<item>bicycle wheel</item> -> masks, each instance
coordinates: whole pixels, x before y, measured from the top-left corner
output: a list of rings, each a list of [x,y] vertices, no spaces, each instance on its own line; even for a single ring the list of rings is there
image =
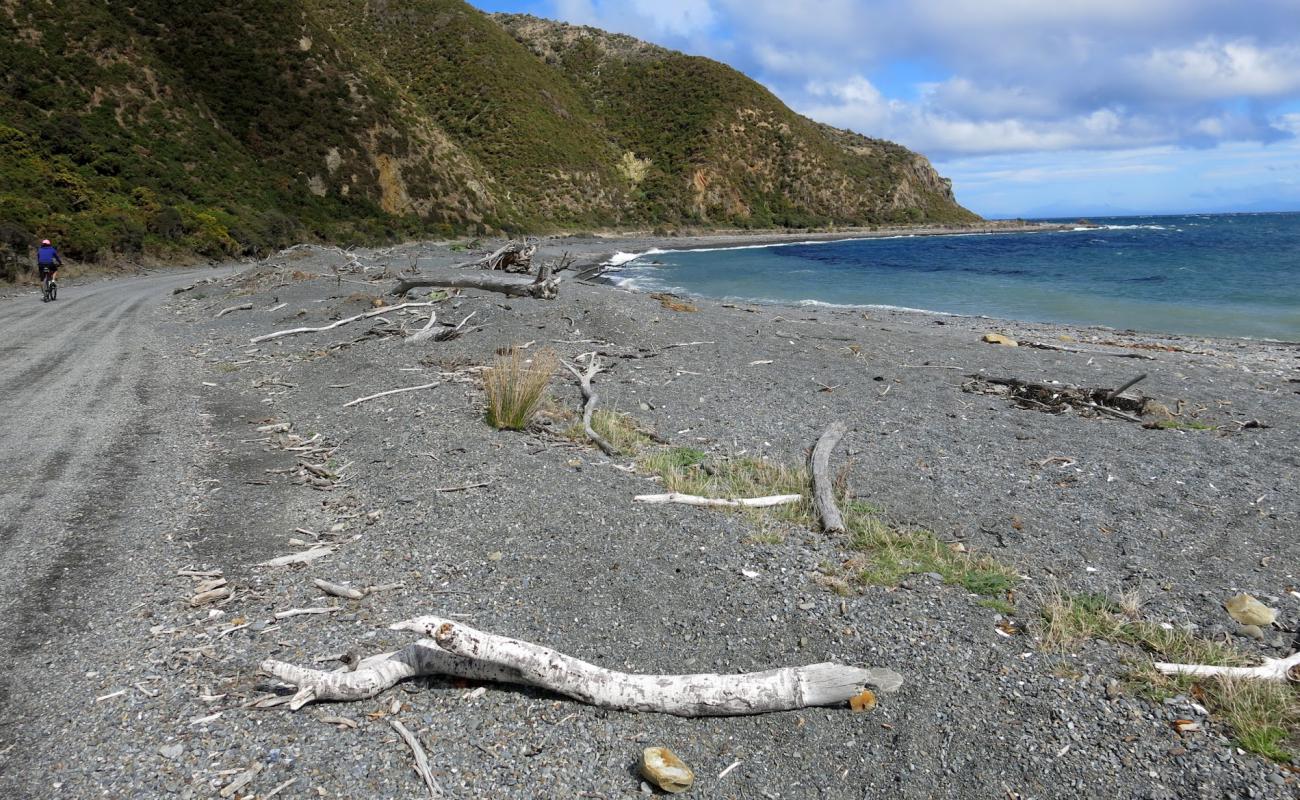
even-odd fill
[[[57,284],[51,280],[49,288],[49,297],[51,301],[57,300]]]

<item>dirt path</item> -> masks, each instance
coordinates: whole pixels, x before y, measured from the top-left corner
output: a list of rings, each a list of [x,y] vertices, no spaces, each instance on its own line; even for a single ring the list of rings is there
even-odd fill
[[[42,304],[34,292],[0,302],[0,400],[7,412],[0,419],[0,471],[5,485],[0,497],[0,684],[0,737],[20,748],[0,763],[0,787],[18,777],[9,768],[23,761],[21,748],[41,748],[40,733],[26,721],[71,716],[83,712],[87,700],[78,689],[87,671],[111,658],[102,649],[120,649],[123,643],[99,633],[117,624],[141,595],[130,587],[152,585],[161,566],[160,549],[168,546],[162,533],[174,518],[186,404],[179,396],[175,361],[165,344],[160,309],[174,287],[194,278],[190,272],[65,287],[55,304]]]

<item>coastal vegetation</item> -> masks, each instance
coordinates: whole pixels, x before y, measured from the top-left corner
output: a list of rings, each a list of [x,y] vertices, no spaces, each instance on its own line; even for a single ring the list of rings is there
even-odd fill
[[[147,0],[120,9],[82,0],[54,5],[21,0],[0,9],[0,31],[8,44],[0,58],[0,248],[23,259],[24,243],[49,235],[72,260],[218,258],[257,254],[303,238],[349,244],[407,237],[620,227],[865,225],[900,222],[974,221],[924,159],[898,146],[826,128],[794,114],[758,84],[722,65],[596,31],[521,17],[488,17],[460,0],[415,0],[363,5],[327,0],[194,2],[180,15],[170,4]]]
[[[1232,731],[1236,744],[1246,751],[1284,763],[1300,754],[1300,693],[1292,683],[1250,680],[1163,675],[1152,665],[1152,656],[1168,662],[1234,667],[1247,666],[1251,660],[1237,648],[1222,642],[1201,637],[1187,630],[1142,619],[1140,599],[1131,594],[1117,600],[1094,594],[1069,594],[1058,589],[1049,593],[1041,602],[1042,636],[1045,647],[1062,653],[1092,639],[1128,647],[1142,654],[1128,660],[1127,684],[1138,694],[1158,702],[1180,695],[1195,697]]]

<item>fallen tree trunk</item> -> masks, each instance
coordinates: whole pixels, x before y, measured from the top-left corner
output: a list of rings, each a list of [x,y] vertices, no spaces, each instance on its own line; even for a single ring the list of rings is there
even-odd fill
[[[595,354],[591,354],[586,372],[580,372],[574,367],[565,361],[564,367],[579,380],[584,402],[582,421],[584,431],[589,439],[594,443],[607,455],[613,457],[618,455],[619,451],[603,437],[596,432],[592,425],[592,418],[599,396],[594,390],[591,383],[592,378],[602,370],[599,360]]]
[[[847,529],[834,498],[834,482],[829,473],[829,460],[832,453],[847,431],[845,423],[836,421],[824,432],[814,447],[810,457],[810,463],[814,492],[814,504],[824,532],[842,533]]]
[[[552,275],[549,269],[543,268],[536,277],[480,271],[474,272],[443,269],[433,273],[425,273],[417,277],[403,278],[391,291],[391,295],[402,296],[416,288],[426,287],[476,289],[495,292],[515,297],[530,297],[538,299],[553,299],[558,295],[561,279],[559,275]]]
[[[861,668],[829,663],[733,675],[637,675],[605,669],[544,647],[483,632],[439,617],[421,617],[389,626],[430,636],[398,652],[366,659],[352,672],[325,672],[272,661],[263,662],[262,670],[299,687],[289,707],[295,710],[314,700],[354,700],[370,697],[408,677],[438,674],[481,680],[512,682],[546,689],[600,707],[620,710],[665,713],[688,717],[744,715],[844,703],[870,685],[886,693],[901,687],[902,677],[886,668]]]

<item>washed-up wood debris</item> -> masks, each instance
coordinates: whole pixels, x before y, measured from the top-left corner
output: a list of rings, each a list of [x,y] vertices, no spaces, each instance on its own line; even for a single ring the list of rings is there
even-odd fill
[[[1107,416],[1142,424],[1141,416],[1155,400],[1151,397],[1124,393],[1146,376],[1142,375],[1116,389],[1079,387],[1062,383],[1037,383],[1016,378],[991,377],[977,374],[961,386],[964,392],[1005,397],[1021,408],[1055,414],[1061,414],[1073,412],[1085,417]]]

